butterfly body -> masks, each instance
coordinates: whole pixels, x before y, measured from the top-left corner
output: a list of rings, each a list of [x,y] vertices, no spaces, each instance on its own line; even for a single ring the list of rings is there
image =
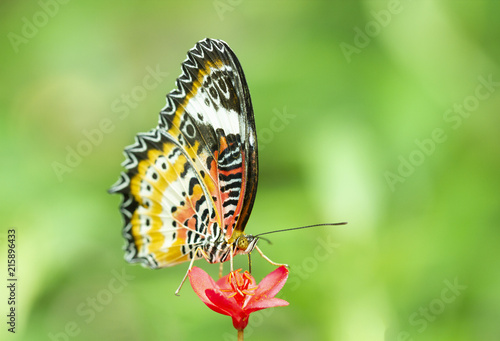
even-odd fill
[[[124,166],[126,170],[109,192],[123,194],[121,210],[125,223],[123,234],[127,242],[125,259],[130,262],[138,262],[147,267],[154,268],[167,267],[202,257],[212,264],[229,260],[232,256],[251,252],[255,246],[258,238],[243,233],[255,199],[258,172],[257,143],[252,105],[246,81],[238,59],[225,42],[206,38],[199,42],[191,49],[182,65],[182,74],[177,80],[177,88],[167,95],[167,105],[161,110],[158,126],[150,131],[138,134],[133,145],[126,147]]]

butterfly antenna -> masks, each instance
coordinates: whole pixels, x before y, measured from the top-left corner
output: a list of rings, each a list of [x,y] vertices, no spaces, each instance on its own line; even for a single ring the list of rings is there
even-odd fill
[[[269,244],[272,245],[272,243],[270,239],[262,237],[259,237],[262,235],[258,235],[259,239],[264,240]]]
[[[323,226],[334,226],[345,225],[348,223],[346,222],[342,222],[338,223],[327,223],[310,225],[292,228],[278,230],[267,232],[262,233],[257,235],[254,236],[259,238],[263,235],[274,233],[281,232],[296,230],[309,228]]]

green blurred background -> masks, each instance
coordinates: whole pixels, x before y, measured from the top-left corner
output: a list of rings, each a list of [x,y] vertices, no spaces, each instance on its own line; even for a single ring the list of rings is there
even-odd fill
[[[5,265],[7,228],[17,228],[18,274],[17,333],[9,334],[3,317],[1,335],[20,340],[235,340],[236,334],[229,317],[216,314],[204,306],[187,283],[178,298],[173,295],[188,265],[155,271],[127,264],[123,259],[119,198],[105,192],[118,179],[123,148],[133,142],[134,134],[154,128],[188,50],[203,37],[223,39],[233,48],[242,65],[251,91],[259,140],[260,174],[258,196],[246,231],[254,233],[323,222],[349,221],[347,226],[305,230],[272,235],[272,246],[262,242],[261,247],[272,260],[291,264],[290,278],[279,296],[288,300],[291,306],[253,314],[246,332],[247,340],[500,340],[500,209],[499,67],[500,5],[495,1],[257,1],[244,0],[119,2],[45,0],[1,3],[0,149],[2,158],[1,259]],[[254,277],[262,279],[273,267],[254,254]],[[151,68],[162,72],[155,86],[145,91],[141,84]],[[219,267],[200,260],[195,264],[216,275]],[[86,153],[79,159],[67,155],[79,146]],[[4,264],[2,291],[7,298],[6,268]],[[9,312],[5,298],[0,305],[2,317]],[[237,264],[246,267],[246,257],[240,257]],[[124,105],[124,95],[134,99]]]

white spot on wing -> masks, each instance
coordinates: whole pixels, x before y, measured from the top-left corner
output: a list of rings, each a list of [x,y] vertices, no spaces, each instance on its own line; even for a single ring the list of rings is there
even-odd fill
[[[213,126],[215,130],[222,128],[226,134],[239,134],[241,135],[239,119],[239,113],[233,110],[227,110],[220,104],[220,100],[209,97],[209,88],[204,88],[205,91],[201,91],[200,87],[197,92],[188,102],[185,108],[186,112],[189,112],[193,118],[197,123],[208,124]],[[226,84],[226,92],[222,91],[222,90],[217,82],[212,82],[210,86],[215,86],[219,89],[218,94],[222,93],[228,99],[230,96],[229,89]],[[232,73],[232,69],[228,66],[219,69],[228,73]],[[205,83],[209,75],[205,75],[201,83],[201,84]],[[217,111],[212,104],[212,101],[216,101],[218,109]],[[208,107],[205,102],[208,97],[209,103]],[[201,113],[202,119],[197,116]]]

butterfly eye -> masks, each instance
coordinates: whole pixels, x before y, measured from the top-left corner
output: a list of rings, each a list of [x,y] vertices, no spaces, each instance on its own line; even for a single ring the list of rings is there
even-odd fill
[[[248,239],[244,236],[240,236],[237,241],[237,247],[242,250],[246,250],[248,248],[249,242],[248,244]]]

